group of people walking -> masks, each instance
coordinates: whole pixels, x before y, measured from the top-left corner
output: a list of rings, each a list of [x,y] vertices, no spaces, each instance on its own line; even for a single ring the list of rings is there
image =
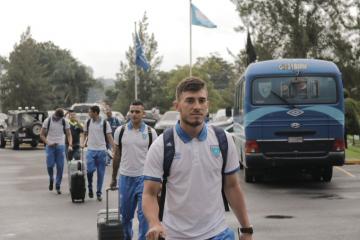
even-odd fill
[[[138,239],[211,239],[216,240],[235,239],[235,234],[226,224],[222,190],[240,225],[239,230],[241,234],[240,239],[252,239],[253,230],[248,217],[243,193],[238,179],[239,161],[234,143],[230,135],[221,130],[208,126],[205,121],[208,111],[208,92],[204,81],[195,77],[189,77],[180,82],[176,89],[176,99],[173,107],[180,112],[180,119],[176,125],[158,137],[154,129],[144,123],[144,106],[141,101],[136,100],[130,104],[129,111],[130,121],[120,126],[99,116],[100,110],[97,106],[90,107],[89,112],[90,117],[83,129],[85,136],[81,145],[70,129],[75,124],[70,114],[70,121],[62,121],[64,115],[62,109],[57,109],[54,114],[45,120],[41,132],[41,137],[46,145],[47,166],[49,177],[49,190],[53,190],[53,169],[55,165],[57,170],[55,186],[57,191],[61,195],[60,187],[63,170],[65,151],[65,134],[67,138],[66,148],[75,155],[79,145],[83,147],[87,146],[86,158],[87,164],[88,193],[90,198],[94,198],[93,187],[93,174],[97,171],[97,181],[96,196],[98,201],[102,201],[102,189],[105,173],[107,157],[106,149],[111,147],[113,151],[112,173],[110,187],[119,186],[119,212],[123,226],[124,239],[128,240],[133,238],[132,224],[136,209],[139,223]],[[160,192],[163,196],[163,203],[158,201]],[[224,136],[219,139],[218,134]]]

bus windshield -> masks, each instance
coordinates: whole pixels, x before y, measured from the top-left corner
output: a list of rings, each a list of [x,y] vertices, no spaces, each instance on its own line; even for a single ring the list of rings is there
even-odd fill
[[[252,103],[255,105],[283,105],[306,104],[322,104],[337,103],[337,91],[336,82],[333,77],[315,76],[298,76],[296,77],[283,77],[261,78],[255,79],[252,83]]]

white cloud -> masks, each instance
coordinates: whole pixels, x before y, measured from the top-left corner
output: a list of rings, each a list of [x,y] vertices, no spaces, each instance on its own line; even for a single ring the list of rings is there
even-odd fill
[[[14,44],[19,42],[21,33],[25,31],[27,26],[31,26],[32,35],[36,41],[52,41],[61,48],[69,49],[75,58],[94,69],[95,77],[101,77],[114,78],[119,69],[119,62],[125,60],[125,53],[132,44],[132,39],[131,35],[134,31],[134,23],[141,19],[145,11],[147,12],[149,27],[149,33],[154,33],[155,38],[158,42],[158,52],[164,57],[161,69],[168,70],[178,65],[189,64],[189,0],[183,0],[78,0],[2,0],[0,8],[1,35],[0,42],[0,55],[7,56],[13,49]],[[207,56],[211,53],[217,52],[227,60],[232,61],[232,57],[227,54],[227,48],[236,53],[245,46],[246,34],[235,33],[234,28],[240,24],[240,20],[233,4],[228,0],[197,0],[192,2],[213,22],[219,27],[215,29],[209,29],[196,26],[192,26],[193,63],[197,57]]]

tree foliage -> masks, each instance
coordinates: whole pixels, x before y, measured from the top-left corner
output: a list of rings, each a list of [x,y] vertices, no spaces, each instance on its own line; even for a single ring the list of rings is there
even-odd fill
[[[89,87],[94,83],[91,72],[88,68],[77,61],[68,50],[61,49],[51,42],[36,42],[31,35],[30,26],[21,36],[20,42],[14,46],[14,50],[11,52],[8,60],[2,59],[5,74],[0,75],[1,86],[1,99],[4,110],[17,108],[19,106],[35,106],[41,109],[52,109],[59,106],[65,107],[75,102],[85,101]]]
[[[360,77],[360,20],[359,16],[360,10],[360,1],[336,0],[319,1],[313,0],[232,0],[235,4],[239,13],[242,23],[237,29],[239,31],[244,31],[249,28],[256,40],[254,45],[256,49],[259,60],[264,60],[276,58],[314,58],[330,60],[336,63],[343,74],[344,84],[350,90],[356,88]],[[360,98],[360,88],[355,96],[359,100]],[[241,54],[240,59],[243,58]]]
[[[157,101],[157,97],[160,93],[157,91],[161,90],[160,85],[160,79],[158,78],[159,72],[159,67],[162,61],[162,57],[158,55],[158,50],[157,52],[158,45],[154,35],[148,33],[148,19],[145,12],[142,20],[137,24],[138,26],[139,37],[144,49],[145,55],[150,65],[150,69],[146,72],[136,66],[134,61],[135,51],[134,45],[129,47],[126,53],[126,62],[120,61],[120,70],[116,77],[117,79],[116,84],[115,82],[116,91],[108,92],[109,96],[107,97],[114,97],[116,94],[116,99],[113,108],[125,113],[127,112],[129,104],[135,97],[134,88],[135,84],[135,67],[137,67],[138,80],[138,98],[144,102],[146,108],[148,108],[156,105]],[[133,43],[135,40],[135,36],[133,33]]]

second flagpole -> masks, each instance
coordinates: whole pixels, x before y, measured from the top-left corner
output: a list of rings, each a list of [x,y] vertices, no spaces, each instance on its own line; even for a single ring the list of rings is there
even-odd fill
[[[137,78],[138,80],[137,74],[136,57],[137,57],[136,50],[137,52],[136,46],[137,48],[136,43],[136,35],[137,31],[136,26],[136,22],[134,22],[135,26],[134,44],[135,47],[134,48],[134,73],[135,77],[134,82],[135,96],[135,100],[139,99],[138,98],[137,87]]]
[[[189,21],[190,27],[190,62],[189,66],[190,70],[189,74],[191,78],[192,74],[192,10],[191,8],[192,0],[190,0],[189,3],[189,8],[190,18],[189,16],[190,22]]]

